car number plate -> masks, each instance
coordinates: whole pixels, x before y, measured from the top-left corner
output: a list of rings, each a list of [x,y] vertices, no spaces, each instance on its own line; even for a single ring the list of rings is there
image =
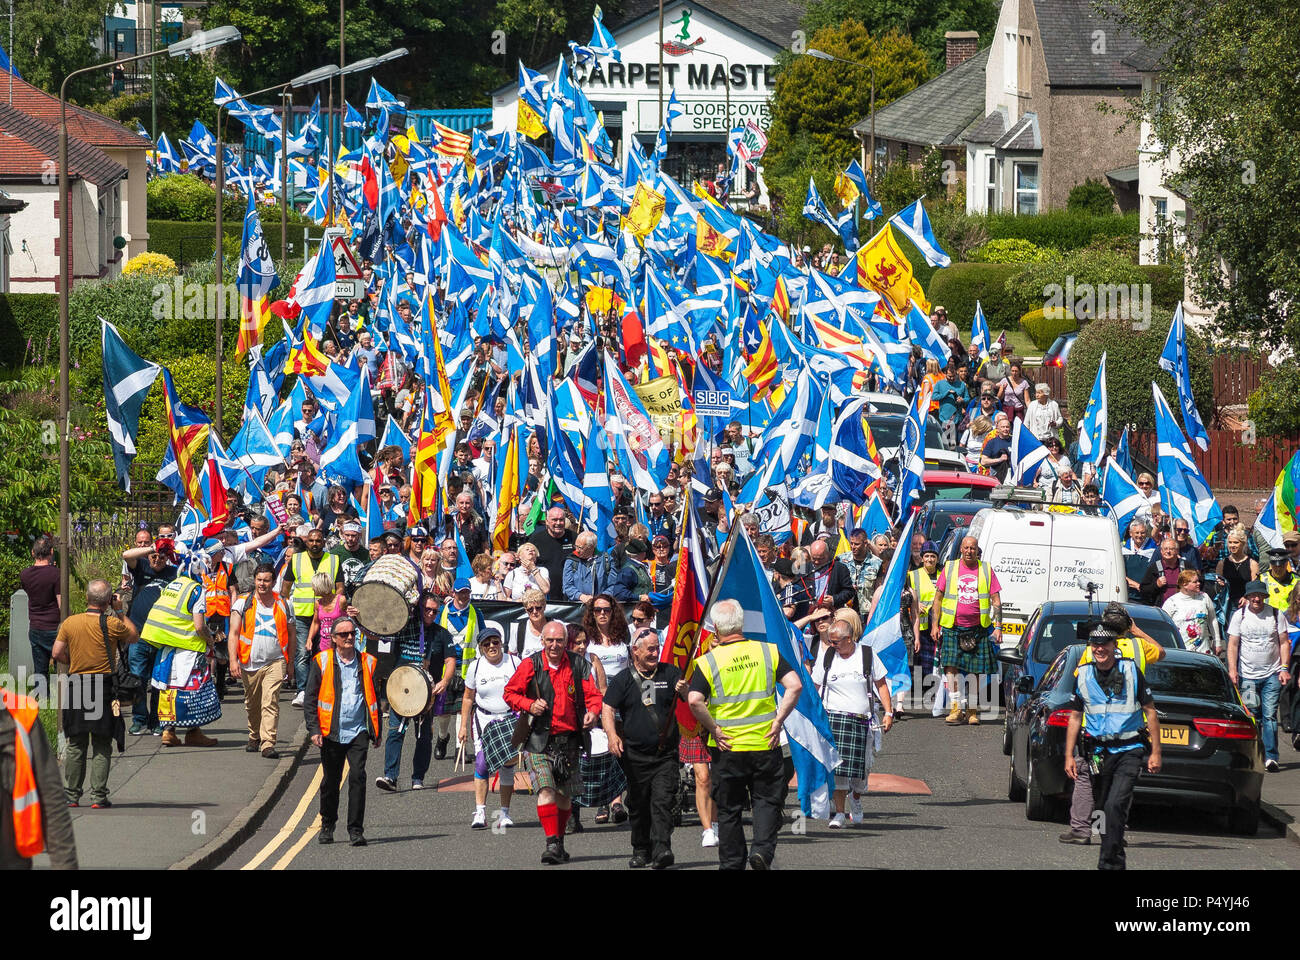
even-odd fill
[[[1019,636],[1023,635],[1025,628],[1025,624],[1017,622],[1004,622],[1002,629],[1002,634],[1004,637],[1013,636]]]
[[[1189,745],[1190,728],[1182,725],[1177,725],[1173,726],[1162,726],[1160,730],[1160,740],[1163,745],[1174,745],[1185,746]]]

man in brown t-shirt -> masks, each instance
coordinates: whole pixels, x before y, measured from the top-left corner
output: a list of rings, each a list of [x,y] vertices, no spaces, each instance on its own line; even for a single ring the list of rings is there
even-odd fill
[[[87,612],[67,617],[60,628],[53,646],[52,659],[68,665],[69,695],[63,707],[63,725],[68,742],[64,773],[68,806],[78,807],[86,771],[87,752],[91,758],[91,807],[97,809],[111,806],[108,797],[108,780],[113,740],[125,737],[122,716],[114,716],[110,674],[109,651],[101,624],[101,614],[108,612],[112,594],[107,580],[95,579],[86,586]],[[130,621],[110,613],[104,621],[115,660],[127,654],[126,647],[138,640],[138,632]]]

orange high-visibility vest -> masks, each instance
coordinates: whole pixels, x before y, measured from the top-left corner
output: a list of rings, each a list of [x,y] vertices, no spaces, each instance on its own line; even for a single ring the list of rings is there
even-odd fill
[[[16,851],[20,857],[29,858],[34,857],[45,849],[42,825],[42,811],[32,759],[31,731],[38,719],[38,706],[34,699],[14,694],[7,690],[0,690],[4,706],[13,716],[15,723],[15,775],[12,795],[13,815]]]
[[[256,611],[259,604],[255,594],[249,594],[240,599],[247,601],[242,621],[237,649],[237,656],[241,664],[248,664],[251,654],[251,640],[256,630]],[[289,651],[287,616],[284,609],[284,604],[278,593],[273,595],[273,608],[277,640],[287,663],[292,663]]]
[[[317,705],[317,718],[321,735],[327,738],[332,731],[335,715],[335,651],[331,649],[317,654],[315,658],[321,673],[321,682]],[[357,652],[361,659],[363,691],[369,716],[369,729],[372,736],[377,736],[379,728],[379,717],[378,704],[374,684],[374,674],[378,660],[371,654]]]
[[[229,589],[229,579],[230,571],[227,563],[223,562],[219,564],[216,576],[210,576],[206,573],[201,574],[206,596],[205,606],[206,616],[228,616],[231,612]]]

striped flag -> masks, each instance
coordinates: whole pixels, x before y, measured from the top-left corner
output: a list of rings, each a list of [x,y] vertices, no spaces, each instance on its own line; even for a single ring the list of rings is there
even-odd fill
[[[127,346],[114,326],[100,318],[103,349],[103,377],[106,419],[113,453],[118,484],[125,492],[130,490],[130,467],[136,453],[135,440],[141,406],[162,368],[156,364],[145,361]]]
[[[441,511],[437,458],[442,442],[436,431],[437,416],[433,402],[434,390],[426,387],[418,439],[413,452],[411,470],[411,493],[408,507],[407,526],[414,526],[426,517]]]
[[[254,346],[262,343],[262,331],[269,315],[268,296],[270,290],[278,284],[279,280],[265,240],[257,213],[252,192],[250,190],[243,226],[240,264],[236,284],[240,299],[240,327],[235,357],[241,358]]]
[[[455,159],[461,159],[469,152],[472,144],[472,132],[458,132],[434,120],[432,124],[432,131],[433,137],[430,144],[432,150],[442,156]]]
[[[332,362],[321,352],[309,329],[304,329],[302,343],[290,348],[284,367],[285,374],[293,373],[305,376],[325,376]]]
[[[674,664],[681,670],[684,678],[690,679],[694,658],[707,652],[707,647],[701,644],[700,624],[704,616],[709,581],[704,554],[696,526],[690,486],[686,490],[672,607],[661,651],[661,662]],[[696,736],[699,732],[699,724],[684,700],[679,700],[676,707],[677,721],[683,736]]]
[[[185,498],[192,506],[199,507],[203,504],[200,472],[206,457],[206,448],[211,422],[201,411],[182,402],[175,390],[170,372],[165,366],[162,371],[165,388],[166,413],[170,440],[169,445],[175,461],[180,483],[180,489],[184,491]]]
[[[743,371],[743,377],[754,387],[755,399],[762,399],[778,379],[779,368],[773,343],[767,326],[754,311],[748,311],[742,324],[741,333],[741,350],[747,361]]]

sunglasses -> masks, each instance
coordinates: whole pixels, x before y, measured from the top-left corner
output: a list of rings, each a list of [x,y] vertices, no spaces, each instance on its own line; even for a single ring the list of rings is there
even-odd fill
[[[612,612],[612,608],[608,606],[601,607],[596,607],[592,609],[597,614],[608,614]]]
[[[508,569],[512,569],[518,567],[519,564],[516,562],[503,562],[502,566]]]
[[[343,631],[334,631],[331,635],[335,638],[346,638],[354,635],[354,631],[350,630]]]
[[[531,605],[524,608],[527,613],[531,613],[540,612],[545,609],[543,605]]]
[[[496,640],[487,640],[478,645],[484,649],[488,649],[502,646],[502,641],[498,639]]]
[[[632,619],[633,623],[637,624],[649,622],[649,618],[642,615],[633,614]]]

